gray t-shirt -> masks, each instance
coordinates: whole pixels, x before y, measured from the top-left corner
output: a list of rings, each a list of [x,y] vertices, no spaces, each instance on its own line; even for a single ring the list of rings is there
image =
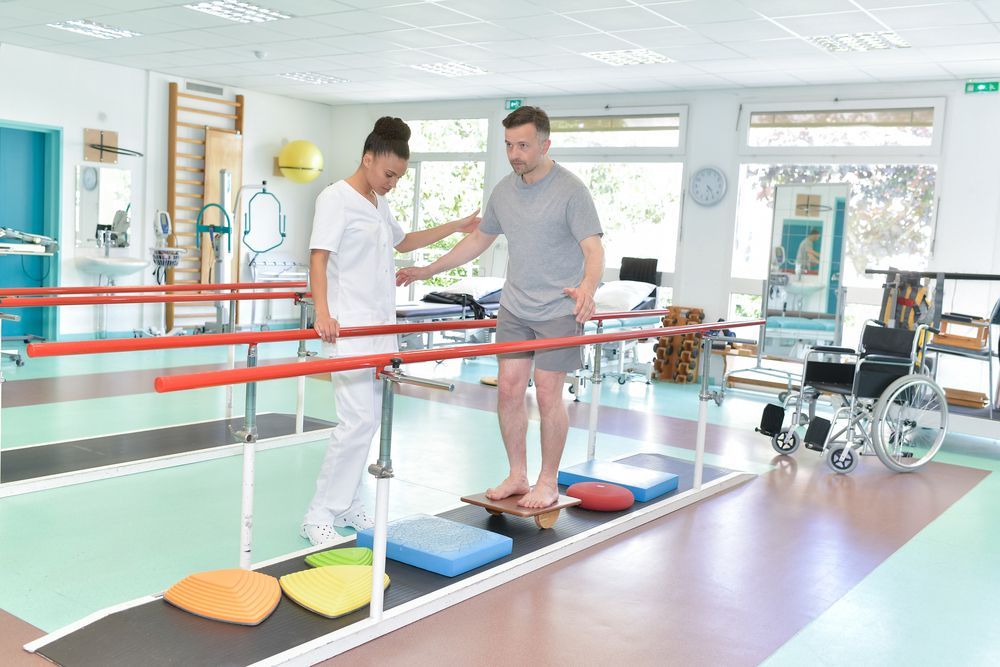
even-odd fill
[[[589,190],[577,176],[559,164],[555,164],[540,182],[528,185],[516,173],[512,173],[501,181],[492,192],[483,215],[479,230],[492,235],[505,234],[508,241],[509,261],[507,278],[501,297],[501,304],[514,315],[530,321],[543,321],[572,314],[575,301],[562,292],[564,288],[578,286],[584,275],[584,257],[579,243],[585,238],[603,234],[598,214]]]

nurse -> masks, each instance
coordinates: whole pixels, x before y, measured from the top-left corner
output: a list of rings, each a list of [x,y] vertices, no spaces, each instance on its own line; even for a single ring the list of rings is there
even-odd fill
[[[395,271],[393,251],[404,253],[427,246],[454,233],[470,233],[479,226],[478,210],[467,217],[424,230],[405,233],[392,214],[385,196],[406,172],[409,156],[410,128],[399,118],[381,117],[365,140],[361,162],[354,174],[325,188],[317,198],[310,247],[310,285],[316,312],[315,329],[322,340],[323,353],[328,358],[397,351],[397,341],[394,335],[336,339],[341,326],[395,324]],[[331,374],[338,422],[332,433],[317,480],[315,493],[303,520],[300,533],[315,546],[337,538],[336,528],[366,529],[374,523],[359,497],[360,485],[369,449],[378,428],[381,409],[381,390],[372,368]]]

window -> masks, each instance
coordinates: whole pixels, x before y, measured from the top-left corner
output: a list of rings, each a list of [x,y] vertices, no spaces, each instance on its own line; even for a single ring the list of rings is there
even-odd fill
[[[486,119],[407,120],[412,132],[410,167],[387,198],[394,214],[404,230],[417,230],[435,226],[467,215],[483,205],[485,158],[488,124]],[[478,259],[470,265],[459,267],[430,279],[410,293],[415,298],[440,286],[446,286],[467,275],[478,275]],[[452,248],[462,237],[454,234],[412,254],[412,262],[422,265],[432,262]]]
[[[658,271],[669,276],[675,269],[682,186],[685,107],[675,107],[655,113],[600,115],[579,114],[551,117],[552,157],[578,176],[590,190],[602,222],[607,267],[614,270],[620,267],[622,256],[658,258]]]
[[[603,238],[607,267],[620,267],[622,257],[654,257],[658,259],[658,270],[662,272],[674,272],[676,258],[676,242],[679,222],[682,167],[681,163],[617,162],[563,162],[564,166],[578,176],[590,190],[599,214],[605,234]]]
[[[919,107],[917,108],[757,112],[751,112],[747,134],[747,144],[752,147],[883,147],[932,146],[935,107]]]
[[[678,147],[680,143],[680,114],[675,114],[663,115],[609,116],[586,116],[551,118],[551,129],[553,144],[563,148],[626,147]]]

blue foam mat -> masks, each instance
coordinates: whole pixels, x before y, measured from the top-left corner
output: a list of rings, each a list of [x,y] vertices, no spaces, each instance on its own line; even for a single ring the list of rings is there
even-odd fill
[[[617,462],[592,460],[558,470],[558,483],[566,486],[579,482],[605,482],[625,487],[631,491],[636,501],[645,502],[670,492],[678,488],[679,479],[677,475]]]
[[[416,515],[389,522],[387,533],[387,558],[449,577],[456,576],[511,554],[514,541],[509,537],[439,517],[424,515]],[[357,532],[357,546],[372,548],[374,528]]]

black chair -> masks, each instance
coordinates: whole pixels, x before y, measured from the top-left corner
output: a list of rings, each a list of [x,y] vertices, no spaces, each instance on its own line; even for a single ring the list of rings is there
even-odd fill
[[[625,280],[649,283],[655,286],[647,297],[648,298],[633,310],[643,310],[655,307],[656,287],[660,282],[660,275],[657,270],[658,259],[654,258],[645,258],[623,257],[619,275],[619,280]]]

